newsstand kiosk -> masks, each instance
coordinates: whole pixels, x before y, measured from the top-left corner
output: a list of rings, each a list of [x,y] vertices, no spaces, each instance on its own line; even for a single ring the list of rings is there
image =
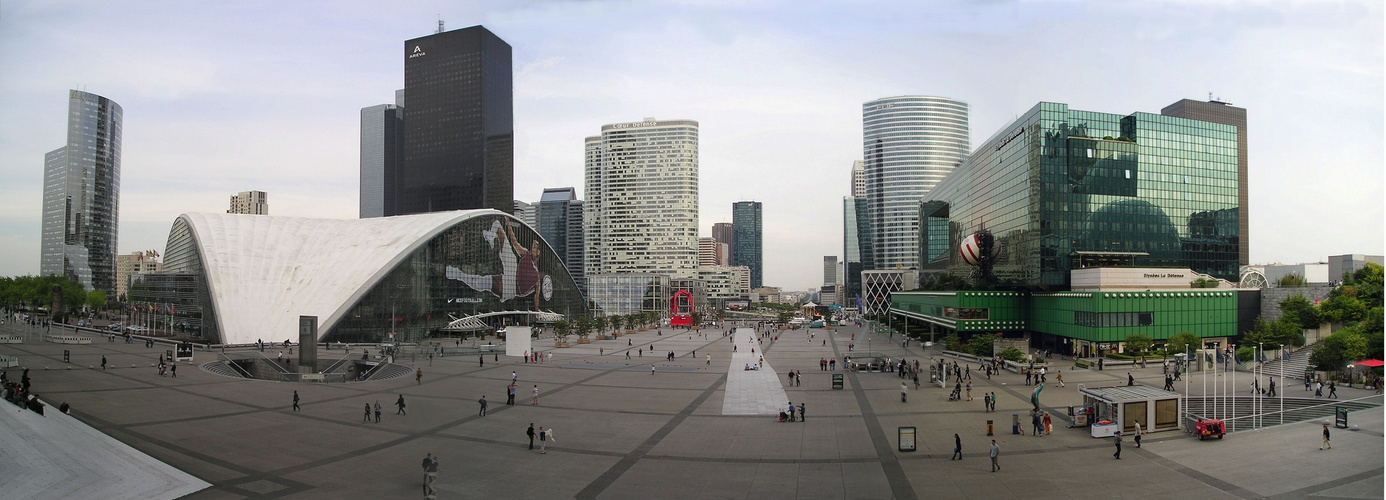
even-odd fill
[[[1138,422],[1143,433],[1180,429],[1182,425],[1180,417],[1181,394],[1159,389],[1152,386],[1137,385],[1095,388],[1082,387],[1078,390],[1084,396],[1084,407],[1091,407],[1090,425],[1092,438],[1110,437],[1118,431],[1126,433],[1133,432]]]

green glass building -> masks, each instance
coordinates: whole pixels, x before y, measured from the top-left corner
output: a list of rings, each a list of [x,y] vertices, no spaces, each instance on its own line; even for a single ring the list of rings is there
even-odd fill
[[[964,164],[933,188],[920,204],[920,267],[963,275],[972,273],[956,251],[963,238],[986,228],[996,237],[994,275],[1000,284],[1034,290],[1065,291],[1070,285],[1069,271],[1085,267],[1180,267],[1235,281],[1238,275],[1239,209],[1237,130],[1235,126],[1141,112],[1124,115],[1075,110],[1062,103],[1040,102],[977,148]]]

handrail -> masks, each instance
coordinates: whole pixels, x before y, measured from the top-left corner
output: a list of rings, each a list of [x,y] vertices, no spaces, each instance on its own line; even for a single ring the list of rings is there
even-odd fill
[[[383,361],[381,361],[374,366],[369,369],[366,373],[361,376],[361,381],[368,381],[375,375],[379,372],[381,368],[389,364]]]
[[[1270,412],[1250,414],[1219,419],[1229,424],[1228,432],[1236,432],[1236,422],[1252,422],[1250,429],[1256,429],[1266,426],[1256,422],[1264,422],[1269,417],[1281,416],[1295,412],[1305,412],[1340,405],[1344,403],[1364,403],[1379,406],[1383,405],[1382,401],[1369,402],[1363,400],[1378,398],[1382,395],[1369,395],[1357,398],[1342,400],[1331,400],[1323,403],[1284,409]],[[1236,406],[1244,401],[1249,404],[1253,403],[1257,396],[1221,396],[1212,399],[1217,400],[1232,398],[1233,404],[1232,414],[1236,415]],[[1204,417],[1189,411],[1186,415],[1187,420],[1195,422]],[[1274,398],[1260,397],[1263,401],[1268,403],[1281,398]],[[1200,404],[1202,413],[1208,413],[1209,406]],[[1288,398],[1294,401],[1306,401],[1308,398]],[[1186,401],[1193,401],[1201,398],[1185,397]],[[1284,420],[1280,418],[1279,422],[1283,424]]]
[[[218,354],[219,360],[223,362],[223,364],[232,368],[232,370],[238,373],[245,378],[254,378],[251,374],[237,364],[228,356],[224,354]]]
[[[325,374],[334,373],[337,368],[345,363],[350,360],[349,357],[343,357],[338,360],[331,365],[326,369],[321,372]]]

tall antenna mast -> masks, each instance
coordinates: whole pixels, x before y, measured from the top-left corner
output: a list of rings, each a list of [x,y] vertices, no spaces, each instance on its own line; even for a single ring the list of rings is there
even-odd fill
[[[444,30],[444,21],[439,16],[438,24],[437,33],[442,33]]]

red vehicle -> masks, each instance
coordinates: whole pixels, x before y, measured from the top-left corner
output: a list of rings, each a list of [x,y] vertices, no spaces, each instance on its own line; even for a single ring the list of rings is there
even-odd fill
[[[1217,419],[1202,419],[1195,423],[1195,433],[1200,440],[1216,437],[1220,439],[1225,435],[1226,431],[1224,422]]]

